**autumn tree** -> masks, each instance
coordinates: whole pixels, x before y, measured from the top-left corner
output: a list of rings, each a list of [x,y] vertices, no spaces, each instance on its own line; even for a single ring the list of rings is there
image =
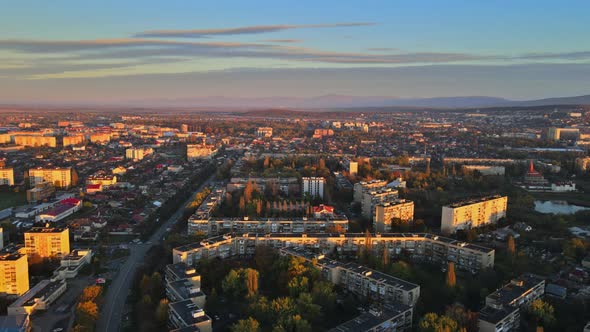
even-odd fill
[[[256,270],[248,268],[247,270],[246,268],[247,282],[247,292],[249,296],[256,294],[258,291],[258,282],[259,274]]]
[[[447,286],[452,287],[450,288],[455,287],[456,283],[456,279],[455,268],[454,262],[448,262],[447,273],[446,278],[446,282]]]
[[[451,332],[455,332],[459,331],[458,323],[451,318],[445,315],[439,315],[435,313],[428,313],[423,316],[419,323],[418,328],[419,332],[444,332],[448,331]]]
[[[389,250],[385,245],[382,255],[382,263],[383,267],[387,267],[388,266],[390,261],[389,256]]]
[[[248,319],[242,319],[237,322],[231,326],[231,331],[234,332],[259,332],[261,331],[260,324],[257,320],[251,317],[246,318]]]
[[[243,196],[241,197],[240,198],[239,203],[239,207],[240,213],[244,214],[246,209],[246,205],[244,196]]]
[[[165,325],[168,320],[168,303],[169,303],[167,299],[161,299],[158,304],[156,308],[155,315],[156,321],[161,325]]]
[[[512,256],[514,256],[516,252],[516,248],[515,241],[514,237],[511,234],[508,238],[507,243],[507,249],[508,253]]]
[[[368,229],[365,232],[365,247],[368,253],[369,252],[372,250],[372,236]]]
[[[537,299],[532,302],[529,308],[529,312],[534,318],[538,325],[541,325],[545,327],[553,323],[555,319],[554,307],[550,304],[540,299]]]

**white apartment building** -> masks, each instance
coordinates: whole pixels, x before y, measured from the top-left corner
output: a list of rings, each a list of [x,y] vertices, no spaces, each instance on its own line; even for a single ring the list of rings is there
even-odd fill
[[[302,190],[303,195],[308,194],[312,197],[317,197],[323,199],[324,197],[324,187],[326,180],[322,177],[302,177],[303,187],[303,192]]]

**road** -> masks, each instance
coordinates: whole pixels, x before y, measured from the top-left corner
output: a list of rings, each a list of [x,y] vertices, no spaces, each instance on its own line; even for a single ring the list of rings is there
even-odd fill
[[[166,232],[167,228],[171,227],[181,216],[183,212],[184,206],[190,202],[198,192],[211,183],[215,175],[214,174],[206,180],[184,204],[165,222],[159,227],[145,244],[135,245],[130,245],[130,255],[119,271],[116,277],[112,281],[107,291],[104,304],[97,324],[97,332],[115,332],[120,330],[122,317],[121,317],[124,310],[126,300],[129,294],[134,272],[143,259],[150,248],[162,240]]]

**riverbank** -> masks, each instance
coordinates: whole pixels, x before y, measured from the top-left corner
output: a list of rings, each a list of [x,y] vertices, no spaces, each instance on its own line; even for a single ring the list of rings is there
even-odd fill
[[[536,199],[534,200],[545,201],[564,201],[572,205],[576,205],[590,208],[590,194],[585,193],[573,192],[565,193],[543,192],[530,192],[528,193]]]

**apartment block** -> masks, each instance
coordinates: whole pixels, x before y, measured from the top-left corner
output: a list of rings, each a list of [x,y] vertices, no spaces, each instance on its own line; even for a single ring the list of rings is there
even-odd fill
[[[410,330],[412,325],[412,316],[413,308],[402,304],[388,304],[362,313],[358,316],[331,329],[327,332],[345,332],[349,331],[360,332],[396,332]]]
[[[116,175],[108,174],[104,172],[99,172],[97,173],[92,175],[87,178],[86,183],[89,184],[95,185],[99,184],[103,186],[103,187],[107,187],[117,183],[117,177]]]
[[[372,219],[375,214],[375,209],[376,205],[388,202],[396,201],[399,196],[399,192],[395,189],[383,187],[377,190],[371,190],[363,192],[363,197],[361,203],[361,208],[362,214],[365,218]]]
[[[322,233],[336,228],[348,230],[348,220],[345,215],[332,217],[310,218],[305,217],[299,218],[251,218],[247,217],[239,218],[213,218],[205,219],[189,218],[190,232],[202,232],[207,235],[215,235],[234,232],[240,233]]]
[[[18,135],[14,137],[15,144],[23,146],[34,147],[46,146],[51,147],[57,147],[57,142],[56,137],[50,136],[25,135]]]
[[[27,256],[21,253],[15,248],[4,248],[0,253],[0,294],[20,296],[29,290],[29,282],[28,263]]]
[[[446,234],[450,234],[454,233],[458,230],[464,230],[484,226],[488,224],[496,223],[500,219],[506,216],[508,198],[505,196],[492,196],[458,202],[447,206],[443,206],[442,210],[441,231]]]
[[[51,227],[34,227],[24,233],[25,247],[25,251],[29,258],[41,258],[62,257],[70,253],[69,234],[69,228]]]
[[[323,199],[324,195],[324,188],[326,180],[322,177],[302,177],[302,187],[303,187],[302,191],[303,195],[308,195],[311,197],[315,197]]]
[[[109,133],[94,133],[89,135],[89,140],[93,143],[108,143],[111,139],[111,134]]]
[[[391,231],[391,226],[392,220],[397,219],[401,220],[403,222],[408,222],[413,220],[414,216],[414,202],[409,200],[401,200],[397,200],[390,202],[375,204],[373,219],[373,224],[375,232],[380,232],[382,233]]]
[[[202,159],[209,159],[215,155],[217,151],[213,145],[199,144],[187,144],[187,152],[186,156],[188,161],[192,161]]]
[[[271,127],[259,127],[256,132],[257,136],[262,137],[272,137],[273,133],[273,128]]]
[[[545,292],[545,279],[539,276],[532,274],[524,274],[509,283],[486,297],[486,306],[480,311],[478,324],[480,332],[497,332],[518,330],[520,321],[520,310],[529,306],[533,301],[542,297]]]
[[[153,153],[153,149],[151,148],[128,148],[130,149],[126,149],[125,156],[127,159],[138,160],[142,160],[144,157]]]
[[[13,168],[8,168],[0,167],[0,186],[2,185],[13,186],[14,184],[14,172]]]
[[[387,185],[387,181],[383,180],[372,180],[374,181],[364,182],[365,181],[359,182],[354,184],[354,189],[353,198],[354,202],[360,203],[363,199],[363,194],[368,191],[375,190],[379,190],[377,189],[383,188]]]
[[[35,185],[35,187],[26,191],[27,201],[33,203],[37,202],[42,201],[52,196],[56,191],[53,183],[49,182],[43,182]]]
[[[557,141],[563,139],[567,139],[578,140],[580,137],[580,130],[577,128],[562,128],[552,127],[548,129],[547,135],[547,139]]]
[[[200,289],[201,283],[201,278],[194,268],[190,267],[183,263],[167,264],[165,276],[165,282],[166,296],[170,302],[176,302],[185,300],[189,300],[198,305],[199,308],[205,308],[206,296]]]
[[[495,254],[494,250],[473,244],[467,243],[444,237],[426,233],[394,233],[370,234],[369,238],[363,233],[346,233],[342,234],[314,233],[307,234],[303,233],[246,233],[211,237],[199,242],[178,247],[173,249],[173,259],[175,263],[182,262],[192,266],[202,258],[224,258],[236,255],[253,255],[257,245],[265,245],[279,249],[286,247],[296,247],[312,249],[321,253],[334,252],[339,255],[348,256],[356,255],[359,247],[367,247],[367,241],[375,254],[380,254],[387,249],[391,257],[397,257],[403,253],[413,259],[419,261],[425,261],[446,266],[449,261],[453,261],[458,269],[476,272],[481,269],[493,267]]]
[[[83,144],[86,140],[84,135],[79,134],[79,135],[64,136],[63,139],[63,146],[65,147]]]
[[[197,304],[188,299],[186,300],[170,303],[169,304],[169,319],[168,323],[170,330],[182,329],[182,331],[187,328],[195,327],[201,332],[212,332],[212,319],[207,315],[203,309],[199,308]]]
[[[68,188],[76,184],[73,178],[73,172],[72,168],[68,167],[66,168],[42,168],[30,169],[28,173],[29,175],[29,182],[31,187],[34,187],[38,184],[45,182],[49,182],[53,184],[56,188]]]

